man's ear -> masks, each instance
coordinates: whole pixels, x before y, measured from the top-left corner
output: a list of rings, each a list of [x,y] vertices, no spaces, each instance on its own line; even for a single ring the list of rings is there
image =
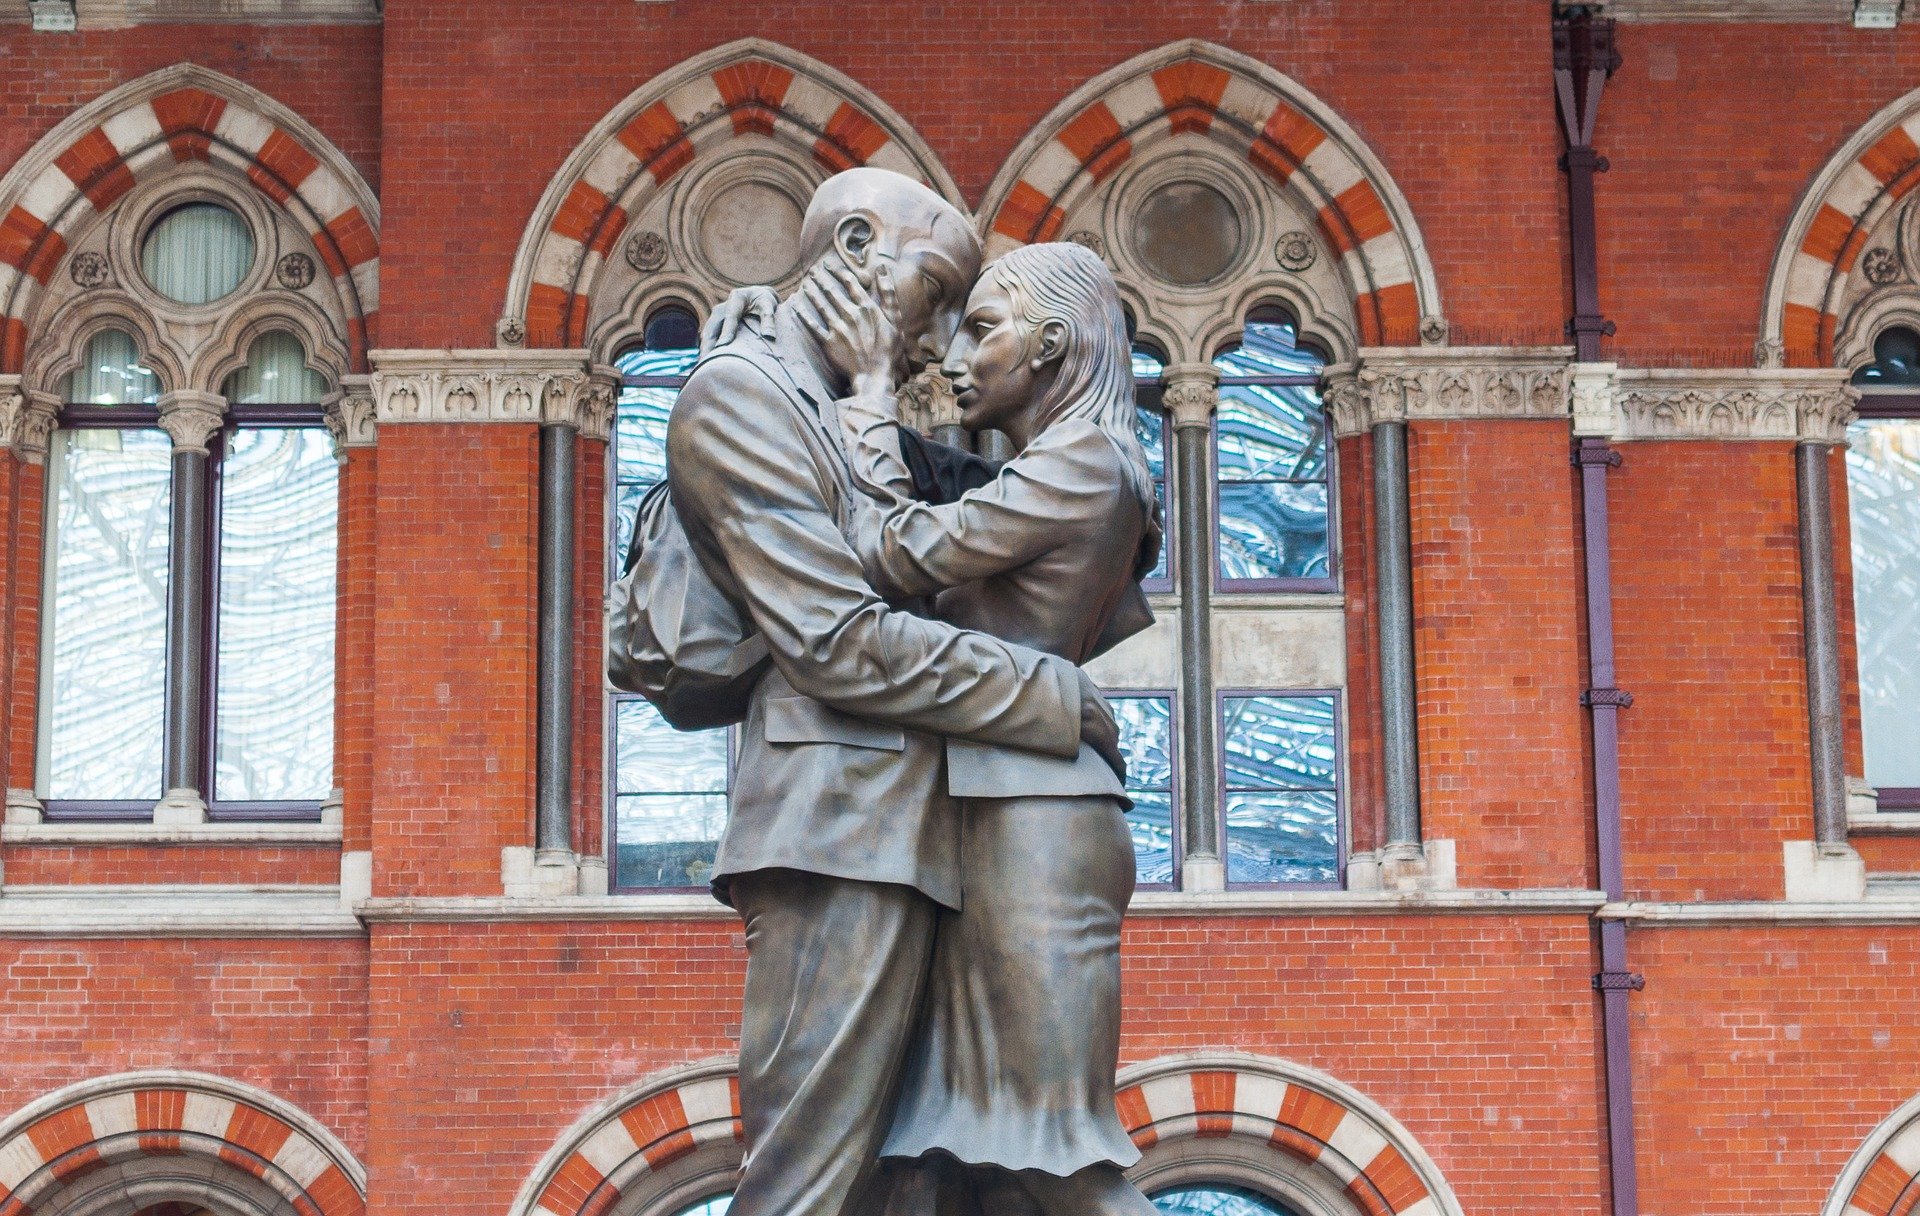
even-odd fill
[[[1048,319],[1042,323],[1038,331],[1038,343],[1032,361],[1033,370],[1039,372],[1051,364],[1056,364],[1063,358],[1068,340],[1065,323],[1058,319]]]
[[[834,229],[834,246],[848,266],[857,270],[866,270],[872,253],[875,234],[873,224],[867,216],[859,214],[843,216]]]

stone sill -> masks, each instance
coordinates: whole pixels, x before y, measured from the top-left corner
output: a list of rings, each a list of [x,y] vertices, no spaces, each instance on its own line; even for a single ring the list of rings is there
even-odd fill
[[[359,902],[354,910],[367,923],[443,923],[573,921],[621,922],[625,921],[738,920],[740,914],[706,894],[665,894],[655,895],[410,897],[379,897]]]
[[[1209,601],[1215,611],[1296,610],[1336,610],[1345,608],[1346,598],[1343,592],[1225,591],[1215,590]],[[1148,594],[1149,605],[1156,611],[1177,612],[1181,603],[1180,597],[1171,591]]]
[[[1848,818],[1848,835],[1881,835],[1920,834],[1920,811],[1883,811],[1870,814],[1855,814]]]
[[[241,845],[306,846],[339,846],[342,842],[342,827],[337,823],[255,823],[221,822],[161,826],[148,822],[115,822],[111,823],[64,823],[8,824],[0,827],[0,844],[32,846]]]
[[[365,937],[365,926],[342,904],[338,886],[240,886],[157,884],[149,885],[99,885],[66,887],[16,886],[0,891],[0,937],[141,938]]]
[[[1625,901],[1606,904],[1595,912],[1596,919],[1625,922],[1631,925],[1726,926],[1796,924],[1859,925],[1920,925],[1920,892],[1889,890],[1871,884],[1866,899],[1844,902],[1736,901],[1712,903],[1684,903]]]
[[[1478,914],[1590,915],[1605,903],[1604,892],[1573,889],[1532,889],[1528,890],[1454,889],[1419,891],[1262,890],[1211,892],[1149,891],[1136,894],[1129,908],[1129,917],[1230,916],[1255,915],[1280,916]]]

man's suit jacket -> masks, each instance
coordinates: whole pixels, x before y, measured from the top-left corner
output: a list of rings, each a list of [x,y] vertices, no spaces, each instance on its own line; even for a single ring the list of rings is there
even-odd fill
[[[959,831],[942,779],[942,735],[1074,758],[1080,750],[1080,679],[1067,660],[893,609],[872,590],[842,532],[854,490],[830,392],[814,371],[784,311],[771,340],[748,330],[696,366],[670,414],[667,447],[670,492],[687,534],[715,580],[766,638],[774,666],[752,696],[731,791],[732,810],[713,881],[724,900],[729,876],[774,867],[912,886],[947,906],[960,906]]]

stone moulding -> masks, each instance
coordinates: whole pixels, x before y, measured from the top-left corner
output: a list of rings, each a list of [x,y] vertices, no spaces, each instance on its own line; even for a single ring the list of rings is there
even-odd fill
[[[1611,389],[1612,438],[1623,440],[1695,439],[1733,441],[1759,440],[1842,443],[1860,393],[1848,383],[1846,371],[1825,369],[1637,369],[1618,372]]]
[[[591,363],[585,350],[388,350],[372,352],[373,371],[368,383],[374,425],[418,423],[514,423],[572,425],[585,437],[604,441],[609,438],[618,388],[617,370]],[[341,417],[344,429],[348,418],[343,397]]]
[[[1356,362],[1328,368],[1325,397],[1338,436],[1363,434],[1378,423],[1410,421],[1563,419],[1569,416],[1571,347],[1363,347]]]

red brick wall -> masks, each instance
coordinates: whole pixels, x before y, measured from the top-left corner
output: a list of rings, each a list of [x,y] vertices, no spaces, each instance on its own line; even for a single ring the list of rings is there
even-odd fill
[[[1590,887],[1591,818],[1585,791],[1579,586],[1582,575],[1571,502],[1568,434],[1564,425],[1526,421],[1415,423],[1409,427],[1409,469],[1423,834],[1455,841],[1462,887]]]
[[[301,1107],[340,1137],[357,1155],[366,1153],[367,944],[358,941],[52,940],[0,940],[0,1026],[4,1026],[4,1067],[0,1069],[0,1111],[9,1114],[44,1094],[82,1080],[135,1069],[170,1068],[208,1072],[257,1086]]]
[[[1565,312],[1547,8],[1494,0],[1381,0],[1260,6],[1196,0],[1120,0],[1095,6],[1049,5],[986,12],[861,0],[857,3],[685,0],[669,6],[590,0],[559,13],[542,5],[494,6],[482,22],[453,0],[409,0],[386,13],[382,344],[395,347],[490,346],[514,251],[548,182],[580,139],[621,97],[696,53],[748,35],[772,38],[850,75],[898,111],[928,140],[973,205],[1021,137],[1074,88],[1127,58],[1184,37],[1202,37],[1267,62],[1312,89],[1356,128],[1406,194],[1433,257],[1456,340],[1556,341]]]
[[[45,465],[23,463],[10,453],[0,457],[0,503],[4,503],[4,553],[0,557],[0,575],[6,579],[0,597],[7,634],[5,643],[0,646],[0,706],[6,707],[0,727],[0,788],[32,788],[35,780],[40,624],[41,542],[45,501]]]
[[[1812,838],[1812,824],[1793,454],[1787,442],[1723,443],[1686,441],[1624,444],[1624,466],[1610,475],[1618,681],[1636,700],[1621,716],[1621,776],[1627,889],[1630,897],[1669,899],[1781,898],[1783,840]]]
[[[337,571],[334,785],[343,792],[343,850],[362,851],[371,848],[371,808],[375,793],[374,757],[379,726],[375,700],[375,651],[378,512],[377,449],[351,448],[340,471],[340,504]]]
[[[211,883],[218,884],[283,884],[332,885],[339,879],[339,848],[333,845],[271,846],[222,846],[198,844],[174,846],[30,845],[10,845],[5,854],[5,881],[14,885]]]
[[[243,81],[292,109],[340,148],[358,171],[379,189],[382,29],[377,26],[288,25],[249,27],[234,25],[147,25],[121,30],[95,30],[55,36],[32,32],[25,23],[0,25],[0,166],[9,166],[65,117],[102,94],[149,73],[182,62],[192,62]]]
[[[1642,1212],[1719,1216],[1817,1212],[1847,1161],[1874,1126],[1920,1090],[1920,1056],[1914,1052],[1910,1012],[1920,995],[1920,943],[1910,927],[1856,928],[1760,926],[1734,929],[1646,929],[1630,935],[1634,968],[1646,974],[1647,989],[1633,997],[1636,1090],[1642,1096],[1636,1126]]]
[[[531,845],[535,742],[533,711],[536,652],[537,435],[533,426],[405,424],[382,427],[377,480],[378,531],[375,622],[373,851],[375,894],[500,894],[500,848]]]
[[[575,522],[577,561],[575,587],[576,606],[575,739],[572,787],[575,849],[584,857],[601,854],[607,803],[605,780],[607,701],[603,648],[604,608],[609,568],[616,570],[624,555],[611,555],[601,538],[608,533],[608,442],[584,439],[578,442],[577,463],[578,471]]]
[[[1349,822],[1351,852],[1365,852],[1378,848],[1385,840],[1384,772],[1380,744],[1382,725],[1378,685],[1378,634],[1372,597],[1374,574],[1372,467],[1371,442],[1367,435],[1340,438],[1337,445],[1342,585],[1345,597],[1348,732],[1345,740],[1348,784],[1344,805]]]

